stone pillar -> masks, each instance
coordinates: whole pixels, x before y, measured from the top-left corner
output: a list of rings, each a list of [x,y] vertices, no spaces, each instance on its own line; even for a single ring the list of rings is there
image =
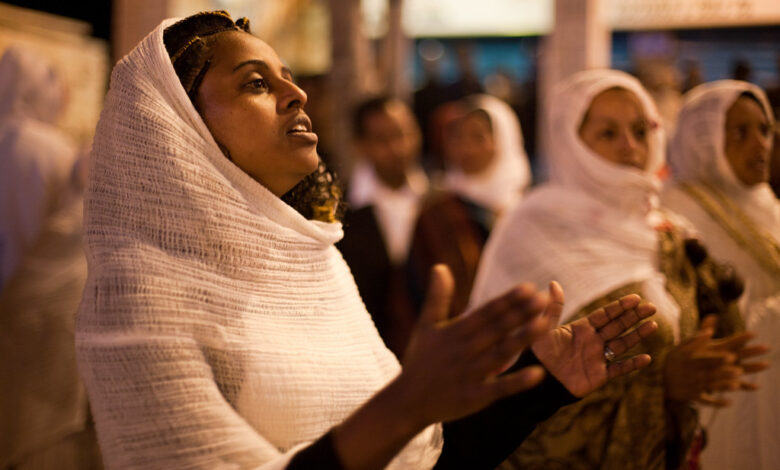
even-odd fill
[[[383,52],[380,64],[380,75],[385,78],[384,86],[386,94],[405,100],[410,99],[411,85],[406,69],[410,61],[410,52],[412,48],[411,40],[403,33],[402,20],[403,0],[389,0],[388,31],[383,43]]]
[[[611,48],[611,30],[607,22],[606,0],[555,0],[555,6],[553,31],[541,43],[541,53],[538,82],[538,98],[539,102],[538,113],[537,141],[541,144],[541,156],[543,157],[547,148],[547,139],[555,136],[549,136],[546,127],[546,107],[549,102],[549,95],[553,87],[561,80],[578,71],[595,68],[606,68],[610,66]]]

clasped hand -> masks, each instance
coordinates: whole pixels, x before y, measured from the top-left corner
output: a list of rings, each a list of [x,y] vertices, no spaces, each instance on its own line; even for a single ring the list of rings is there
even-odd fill
[[[751,391],[757,388],[754,384],[743,380],[744,375],[759,372],[769,367],[768,362],[745,360],[766,354],[770,348],[765,345],[749,345],[748,342],[755,336],[751,333],[740,333],[721,339],[712,339],[717,323],[717,316],[708,316],[702,322],[696,335],[682,342],[668,353],[664,369],[666,396],[675,401],[692,401],[721,408],[730,404],[730,400],[724,397],[713,395],[717,392],[742,390]]]

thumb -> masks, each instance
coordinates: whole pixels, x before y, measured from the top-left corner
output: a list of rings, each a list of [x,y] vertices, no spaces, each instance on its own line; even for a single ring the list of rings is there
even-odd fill
[[[699,330],[702,331],[712,330],[713,332],[717,327],[719,319],[717,315],[713,314],[709,314],[704,317],[701,321],[699,326]]]
[[[543,314],[548,320],[551,329],[557,327],[564,307],[564,293],[562,288],[557,281],[551,281],[549,285],[549,301],[545,309]]]
[[[704,347],[707,343],[711,341],[714,331],[713,323],[708,321],[709,317],[708,315],[701,323],[700,329],[693,335],[680,343],[678,347],[692,351]]]
[[[425,301],[421,311],[419,320],[421,324],[432,325],[447,320],[454,288],[454,279],[449,268],[443,264],[437,264],[431,268],[430,281],[427,292]]]

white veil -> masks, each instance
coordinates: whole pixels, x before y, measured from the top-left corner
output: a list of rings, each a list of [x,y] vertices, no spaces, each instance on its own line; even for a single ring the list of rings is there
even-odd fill
[[[444,175],[444,187],[496,212],[500,212],[508,208],[520,198],[522,193],[531,183],[531,173],[527,155],[523,146],[523,136],[519,121],[513,110],[504,101],[489,95],[475,95],[467,98],[471,110],[484,110],[489,116],[495,144],[496,154],[486,169],[477,175],[470,175],[454,168],[449,168]]]
[[[333,244],[342,236],[341,225],[309,221],[225,158],[179,82],[163,43],[163,30],[174,22],[167,19],[116,65],[95,138],[85,205],[86,248],[89,273],[78,320],[76,343],[80,370],[88,390],[104,458],[109,468],[284,468],[294,453],[341,421],[400,371],[398,362],[382,342],[361,301],[350,272]],[[440,453],[440,428],[431,426],[407,446],[390,468],[430,467]]]
[[[543,289],[552,280],[559,280],[565,292],[566,302],[561,321],[566,321],[589,302],[629,283],[643,282],[643,294],[657,305],[659,313],[667,317],[673,328],[677,325],[680,307],[665,293],[665,277],[658,272],[657,237],[654,228],[659,182],[654,174],[663,164],[663,134],[656,109],[650,97],[636,79],[622,72],[610,70],[592,70],[575,74],[557,87],[551,105],[548,124],[552,144],[549,156],[552,171],[550,182],[533,191],[497,225],[486,244],[469,305],[478,305],[518,282],[529,281]],[[578,135],[578,129],[593,99],[602,92],[615,87],[627,89],[637,96],[649,121],[655,124],[649,132],[650,152],[647,168],[643,170],[623,166],[606,161],[587,148]]]

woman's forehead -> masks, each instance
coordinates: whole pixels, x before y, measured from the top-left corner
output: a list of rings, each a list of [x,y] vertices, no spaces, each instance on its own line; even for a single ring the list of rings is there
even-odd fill
[[[269,67],[276,70],[281,69],[284,65],[272,47],[252,34],[244,32],[234,32],[230,31],[221,35],[217,42],[213,58],[214,65],[220,67],[224,67],[232,69],[239,65],[248,61],[258,61],[264,63]]]
[[[762,121],[767,121],[768,119],[763,108],[755,97],[741,95],[735,101],[727,110],[727,121],[738,119],[753,119]]]
[[[644,109],[638,97],[632,91],[622,88],[612,88],[599,93],[593,98],[586,113],[595,117],[599,115],[613,115],[631,112],[636,115],[644,115]]]

